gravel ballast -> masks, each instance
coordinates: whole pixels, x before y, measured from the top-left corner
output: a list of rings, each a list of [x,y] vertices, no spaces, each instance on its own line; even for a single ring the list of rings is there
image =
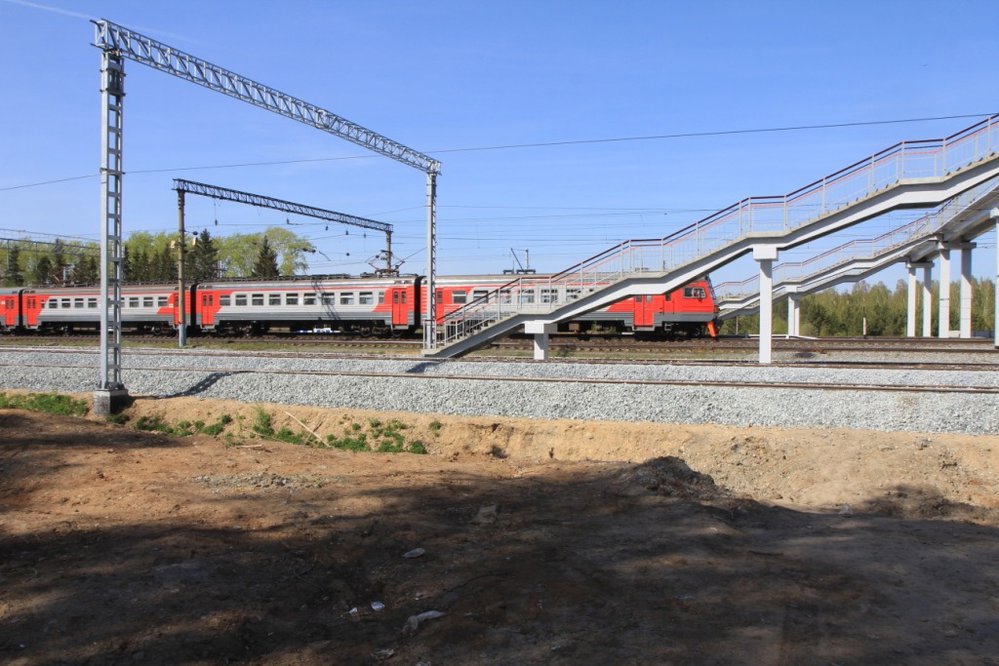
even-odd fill
[[[783,427],[839,427],[889,431],[999,433],[999,394],[959,394],[934,391],[935,386],[999,387],[999,377],[995,372],[951,370],[766,367],[746,365],[617,364],[436,361],[420,359],[381,359],[280,357],[214,352],[129,350],[125,353],[123,380],[130,394],[160,397],[184,395],[200,398],[476,416],[494,416]],[[0,388],[69,392],[93,391],[99,376],[96,351],[0,350]],[[925,386],[927,391],[904,392],[591,383],[587,379],[649,381],[858,384]],[[499,378],[534,378],[543,382],[510,381]],[[407,376],[356,376],[366,374]]]

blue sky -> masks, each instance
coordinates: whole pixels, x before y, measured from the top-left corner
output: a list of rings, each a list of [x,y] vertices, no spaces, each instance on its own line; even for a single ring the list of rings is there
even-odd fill
[[[994,71],[999,4],[993,1],[649,2],[273,2],[0,0],[0,123],[0,236],[59,234],[97,240],[99,233],[99,55],[87,17],[103,17],[322,107],[441,160],[438,263],[440,273],[498,272],[512,265],[511,249],[529,249],[531,265],[541,271],[559,270],[628,237],[658,237],[750,195],[784,194],[903,139],[940,138],[971,124],[975,118],[797,131],[493,150],[447,151],[503,145],[995,113],[999,110]],[[124,232],[176,229],[176,198],[171,179],[181,177],[377,219],[395,225],[395,249],[412,273],[425,270],[424,174],[327,134],[126,61]],[[269,211],[188,197],[188,226],[221,235],[291,223],[330,258],[312,264],[317,272],[359,272],[382,246],[382,235],[323,225]],[[974,272],[995,275],[994,233],[980,238]],[[877,220],[850,234],[866,238],[886,229]],[[223,165],[281,161],[298,163],[218,168]],[[808,249],[784,253],[782,260],[806,259]],[[86,178],[34,187],[40,182],[78,176]]]

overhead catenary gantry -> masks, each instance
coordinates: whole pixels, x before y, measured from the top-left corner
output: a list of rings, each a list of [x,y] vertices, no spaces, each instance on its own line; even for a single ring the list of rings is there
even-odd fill
[[[398,269],[394,262],[394,256],[392,252],[392,241],[393,225],[366,218],[266,196],[183,179],[174,179],[174,187],[180,199],[186,193],[204,196],[214,199],[235,202],[279,211],[345,225],[380,231],[385,234],[386,242],[385,252],[382,256],[385,260],[385,267],[376,269],[377,275],[398,275]]]
[[[436,179],[441,166],[439,161],[345,119],[330,111],[281,92],[104,19],[95,22],[95,46],[102,50],[102,163],[101,167],[102,227],[101,289],[102,293],[101,376],[95,401],[97,412],[110,411],[110,403],[116,394],[125,394],[121,373],[120,309],[123,256],[121,203],[122,169],[122,116],[124,93],[124,59],[129,59],[322,130],[424,172],[427,183],[427,315],[424,328],[425,348],[436,348],[436,304],[434,284],[436,269]]]

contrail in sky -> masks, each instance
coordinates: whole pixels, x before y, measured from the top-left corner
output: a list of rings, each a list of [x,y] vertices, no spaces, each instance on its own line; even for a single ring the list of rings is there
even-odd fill
[[[95,17],[85,14],[45,5],[27,0],[1,0],[13,4],[17,4],[54,13],[73,17],[77,18],[81,18],[89,20],[95,18]]]
[[[100,17],[85,14],[43,4],[29,0],[0,0],[2,2],[19,5],[66,16],[94,21]],[[173,38],[191,43],[199,43],[196,41],[177,34],[141,26],[133,26],[133,29],[143,31],[144,33],[157,34],[166,37]]]

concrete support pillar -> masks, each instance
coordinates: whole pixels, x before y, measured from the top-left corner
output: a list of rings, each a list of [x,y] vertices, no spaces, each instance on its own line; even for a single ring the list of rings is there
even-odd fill
[[[753,257],[760,265],[759,282],[760,297],[759,318],[759,364],[768,364],[772,363],[772,352],[773,282],[772,273],[773,263],[777,258],[779,249],[775,246],[761,246],[753,247]]]
[[[995,221],[996,239],[996,279],[994,283],[994,287],[993,298],[995,307],[993,331],[994,331],[994,347],[999,348],[999,208],[994,208],[990,210],[990,217]]]
[[[960,247],[961,256],[960,271],[960,288],[959,295],[960,301],[959,334],[962,339],[970,339],[972,335],[972,251],[975,247],[975,243],[962,243]]]
[[[922,312],[923,316],[922,337],[929,337],[931,333],[931,302],[930,281],[932,262],[907,262],[906,266],[908,273],[907,316],[907,337],[916,337],[917,325],[917,297],[919,280],[917,278],[919,268],[923,269],[922,287],[923,303]]]
[[[916,314],[917,286],[916,267],[911,263],[907,263],[908,280],[907,281],[907,316],[906,337],[913,338],[916,336]]]
[[[932,334],[932,326],[931,322],[932,316],[931,269],[932,271],[932,262],[928,262],[923,266],[922,289],[922,337],[930,337]]]
[[[788,325],[787,336],[788,338],[800,336],[800,303],[801,295],[796,291],[796,287],[788,285],[785,290],[788,295],[788,314],[787,312]]]
[[[525,334],[534,335],[534,360],[546,360],[548,356],[549,344],[549,336],[557,330],[557,324],[540,321],[530,321],[525,323]]]
[[[950,258],[950,246],[941,242],[938,249],[939,253],[938,314],[938,338],[945,339],[950,337]]]

